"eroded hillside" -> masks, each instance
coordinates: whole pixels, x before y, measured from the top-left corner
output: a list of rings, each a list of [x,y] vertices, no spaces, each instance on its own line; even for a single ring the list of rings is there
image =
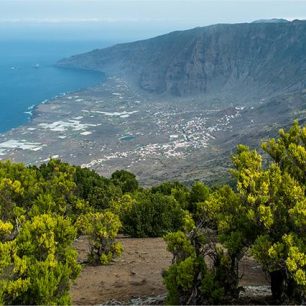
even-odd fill
[[[179,31],[147,40],[118,45],[108,48],[91,52],[66,59],[59,62],[60,66],[102,71],[108,74],[123,77],[128,81],[149,92],[161,94],[166,93],[176,96],[192,96],[200,94],[217,95],[224,94],[247,100],[265,95],[273,95],[277,92],[286,92],[305,88],[306,64],[305,50],[306,46],[306,22],[300,21],[279,23],[222,24],[184,31]]]

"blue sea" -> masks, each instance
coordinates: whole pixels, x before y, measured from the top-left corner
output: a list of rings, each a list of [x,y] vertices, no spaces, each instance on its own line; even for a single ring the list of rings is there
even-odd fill
[[[0,133],[21,125],[31,119],[29,112],[33,106],[38,104],[47,99],[51,99],[60,94],[86,88],[97,84],[103,81],[103,75],[99,73],[75,70],[62,69],[54,66],[55,63],[62,58],[99,48],[107,47],[113,43],[97,41],[67,42],[60,41],[58,42],[35,41],[19,42],[10,41],[8,42],[0,41]]]

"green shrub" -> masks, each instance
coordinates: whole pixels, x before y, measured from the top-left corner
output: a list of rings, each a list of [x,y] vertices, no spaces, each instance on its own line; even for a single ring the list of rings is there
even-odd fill
[[[120,256],[123,250],[121,243],[115,241],[118,232],[121,227],[121,223],[118,216],[111,212],[107,211],[106,212],[90,213],[80,216],[77,221],[76,225],[81,232],[85,234],[89,235],[90,253],[88,258],[90,263],[97,264],[107,264],[116,256]]]
[[[72,281],[76,279],[80,271],[80,267],[77,263],[77,252],[71,247],[76,235],[75,229],[71,225],[70,221],[60,216],[54,217],[46,214],[32,218],[24,223],[15,239],[1,243],[0,244],[0,302],[4,304],[54,305],[61,304],[70,304],[70,300],[69,291]]]
[[[232,296],[234,291],[238,290],[236,281],[237,276],[233,275],[230,258],[222,249],[215,247],[207,247],[207,240],[203,234],[199,231],[199,227],[195,227],[191,232],[185,233],[181,231],[174,233],[169,233],[165,238],[169,250],[173,255],[172,265],[163,273],[164,282],[168,291],[167,299],[167,303],[173,305],[200,304],[214,304],[223,303],[228,296]],[[212,263],[209,268],[205,261],[209,257]]]
[[[111,176],[111,180],[115,185],[120,187],[123,193],[133,192],[137,190],[139,186],[138,182],[135,175],[127,171],[123,170],[116,170]]]
[[[182,220],[184,216],[184,212],[173,196],[165,196],[159,193],[153,194],[147,191],[148,192],[140,192],[135,195],[135,200],[132,204],[128,212],[123,216],[122,220],[124,227],[125,233],[135,237],[160,237],[169,232],[179,229],[182,224]]]

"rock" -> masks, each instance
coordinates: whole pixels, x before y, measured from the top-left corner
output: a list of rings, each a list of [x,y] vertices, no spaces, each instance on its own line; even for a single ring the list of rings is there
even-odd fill
[[[267,296],[271,296],[271,287],[266,285],[262,285],[260,286],[244,286],[243,289],[245,290],[240,293],[241,297],[252,297]]]
[[[143,279],[139,281],[130,281],[130,284],[134,286],[139,286],[143,285],[148,281],[145,279]]]

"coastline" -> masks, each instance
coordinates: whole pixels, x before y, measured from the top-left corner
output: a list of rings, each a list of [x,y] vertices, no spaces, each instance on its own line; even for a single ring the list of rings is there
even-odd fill
[[[262,109],[263,105],[257,107],[241,105],[210,106],[209,101],[206,105],[193,98],[181,100],[147,94],[133,88],[124,80],[117,77],[109,77],[103,82],[81,91],[75,91],[59,95],[33,107],[33,116],[29,122],[0,135],[0,159],[8,159],[15,162],[37,165],[46,162],[51,158],[58,158],[69,163],[93,169],[102,175],[108,177],[115,171],[123,169],[133,172],[144,186],[156,185],[165,180],[177,180],[189,183],[197,179],[210,183],[227,183],[229,178],[227,170],[230,166],[230,155],[238,143],[259,146],[259,133],[264,131],[266,135],[276,132],[278,128],[275,124],[269,125],[269,117],[258,116]],[[306,93],[302,96],[297,95],[300,107],[304,105]],[[292,99],[291,94],[281,100],[284,106],[288,105],[287,99]],[[286,111],[283,121],[287,122],[290,114]],[[281,128],[281,121],[277,125]]]
[[[84,72],[90,72],[95,73],[101,76],[101,80],[97,81],[97,83],[87,87],[69,91],[61,92],[50,98],[45,99],[42,101],[34,105],[32,105],[26,110],[28,110],[32,113],[29,119],[31,119],[29,121],[36,118],[34,117],[38,115],[38,109],[41,104],[46,104],[66,96],[67,95],[72,95],[81,92],[93,89],[98,86],[101,86],[107,79],[107,77],[105,73],[100,71],[91,70],[75,68],[68,68],[62,67],[57,64],[53,65],[55,67],[61,69],[73,71]]]
[[[41,105],[51,103],[66,96],[67,95],[72,95],[85,91],[93,89],[98,86],[101,86],[106,80],[107,79],[104,73],[96,71],[91,71],[92,72],[97,73],[101,75],[102,79],[98,81],[94,84],[85,88],[81,88],[74,90],[62,92],[55,95],[49,98],[42,100],[42,101],[35,104],[30,105],[23,113],[28,115],[28,120],[0,133],[0,135],[5,134],[11,131],[12,130],[20,128],[25,125],[29,124],[33,120],[39,115],[39,111],[38,110],[40,106]],[[75,70],[82,71],[82,69],[81,69],[77,69]],[[87,70],[87,72],[90,72],[90,70]],[[68,70],[72,70],[74,69],[70,69]],[[63,69],[65,68],[60,68]]]
[[[215,134],[227,129],[230,119],[229,114],[238,114],[240,110],[233,108],[224,113],[206,110],[194,100],[187,103],[159,98],[145,94],[131,88],[127,82],[117,77],[109,77],[102,82],[85,90],[66,93],[39,104],[33,107],[31,120],[25,124],[0,135],[0,159],[9,159],[16,162],[38,165],[49,160],[50,157],[59,158],[69,163],[91,168],[105,176],[110,176],[115,170],[124,169],[135,173],[144,185],[153,185],[167,178],[189,181],[191,176],[202,180],[204,171],[206,178],[224,170],[223,162],[217,167],[212,168],[210,162],[214,158],[220,154],[214,144]],[[207,116],[214,117],[220,121],[219,126],[215,126],[214,121],[206,119]],[[208,161],[201,166],[200,172],[197,165],[204,160]]]
[[[2,87],[0,98],[2,102],[2,112],[0,115],[1,124],[0,125],[0,133],[4,133],[9,131],[29,122],[33,106],[46,102],[46,100],[53,100],[58,98],[64,94],[68,94],[75,91],[85,90],[93,86],[99,85],[105,78],[104,74],[100,72],[79,70],[80,69],[67,69],[61,68],[55,65],[56,59],[54,54],[48,54],[43,44],[38,50],[46,51],[43,55],[37,56],[37,50],[33,50],[33,46],[29,51],[31,56],[24,55],[19,51],[14,51],[12,56],[8,58],[8,54],[4,54],[0,63],[1,67],[0,79]],[[34,62],[40,63],[39,69],[33,66]],[[17,68],[12,70],[12,66]]]

